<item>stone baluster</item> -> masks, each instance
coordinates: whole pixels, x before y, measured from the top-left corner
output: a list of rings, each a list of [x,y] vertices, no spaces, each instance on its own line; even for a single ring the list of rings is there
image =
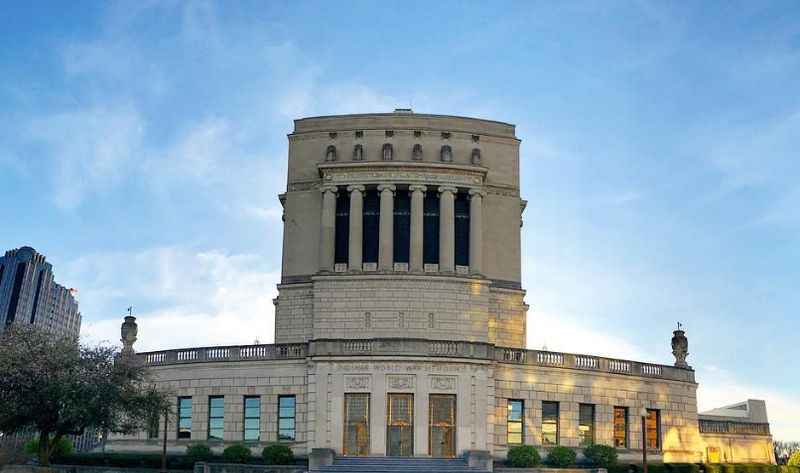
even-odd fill
[[[336,202],[337,192],[337,186],[324,186],[321,190],[323,197],[321,220],[320,239],[320,271],[333,271],[334,259],[335,227]]]
[[[411,210],[410,233],[410,271],[415,272],[422,272],[424,268],[423,264],[424,212],[424,200],[425,192],[427,188],[423,185],[412,185],[408,187],[411,192]]]
[[[479,190],[473,189],[469,191],[470,197],[470,230],[469,253],[470,273],[480,275],[483,271],[483,242],[482,238],[483,198],[486,192]]]
[[[350,193],[349,228],[349,261],[348,263],[350,271],[362,271],[362,251],[363,229],[363,193],[366,188],[362,185],[350,185],[347,189]]]
[[[446,186],[439,187],[440,199],[440,204],[439,253],[439,272],[454,272],[455,268],[454,263],[455,256],[454,233],[455,228],[454,205],[455,194],[458,190],[454,187]]]
[[[380,271],[393,271],[393,245],[394,233],[393,229],[394,215],[394,193],[396,189],[395,185],[385,184],[381,184],[377,188],[380,193],[379,241],[379,249],[378,266]]]

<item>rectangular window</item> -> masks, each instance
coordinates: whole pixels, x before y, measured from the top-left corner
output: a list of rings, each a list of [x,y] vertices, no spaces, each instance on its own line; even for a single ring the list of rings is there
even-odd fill
[[[455,228],[454,226],[455,250],[455,264],[461,266],[469,266],[470,214],[470,203],[468,194],[464,193],[458,193],[455,199],[454,206]]]
[[[364,192],[362,223],[363,224],[362,257],[364,263],[377,263],[378,259],[379,243],[379,226],[380,204],[379,193],[375,190],[368,190]]]
[[[425,195],[423,202],[423,264],[439,264],[439,198],[436,190],[429,190]]]
[[[148,439],[157,439],[159,434],[160,415],[158,410],[154,410],[148,415],[147,422],[147,435]]]
[[[613,430],[614,428],[614,446],[617,448],[628,448],[628,407],[614,407]]]
[[[510,445],[519,445],[523,444],[524,434],[524,402],[521,400],[513,400],[508,400],[507,436],[507,443]]]
[[[594,444],[595,422],[595,406],[592,404],[579,404],[579,428],[578,432],[579,436],[579,443],[581,447]]]
[[[208,430],[208,439],[213,440],[223,440],[224,428],[224,396],[210,396],[209,401]]]
[[[191,439],[192,423],[192,397],[178,397],[178,430],[177,439]]]
[[[553,445],[558,445],[559,441],[559,403],[550,401],[542,401],[542,444],[546,446]]]
[[[647,449],[660,449],[661,444],[660,431],[660,411],[656,409],[647,409],[646,425],[647,429]]]
[[[260,396],[244,396],[244,441],[260,441]]]
[[[335,263],[340,264],[342,263],[347,264],[349,255],[349,213],[350,201],[348,192],[340,192],[336,200],[335,235]]]
[[[395,192],[394,202],[393,229],[394,233],[393,238],[393,261],[399,263],[409,263],[410,241],[410,220],[411,216],[410,209],[410,196],[408,191],[404,190],[399,190]]]
[[[281,441],[294,441],[296,437],[295,422],[296,407],[294,394],[287,396],[279,396],[279,411],[278,428],[279,426],[278,439]]]

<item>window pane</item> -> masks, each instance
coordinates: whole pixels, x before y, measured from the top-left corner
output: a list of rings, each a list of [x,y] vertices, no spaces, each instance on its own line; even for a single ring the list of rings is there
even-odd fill
[[[594,441],[594,412],[595,408],[594,405],[586,404],[579,404],[579,437],[580,445],[583,446],[591,445]]]
[[[508,436],[508,443],[511,444],[522,444],[522,435],[518,433],[509,433]]]
[[[659,412],[660,411],[653,409],[648,409],[647,412],[646,424],[647,430],[647,447],[651,449],[660,449]]]
[[[542,443],[545,445],[557,445],[559,440],[558,436],[559,406],[558,402],[542,401]]]
[[[258,441],[260,437],[260,433],[259,430],[246,430],[244,436],[244,440],[249,441]]]
[[[614,446],[618,448],[628,448],[628,409],[624,407],[614,407]]]
[[[279,428],[283,430],[284,429],[294,429],[295,425],[295,420],[292,418],[281,418],[279,421]]]
[[[282,440],[295,440],[295,437],[294,430],[280,430],[279,433],[279,439]]]
[[[522,401],[514,400],[509,401],[508,419],[514,421],[522,421],[522,415],[523,405]]]
[[[295,410],[294,407],[290,407],[292,408],[280,408],[279,412],[279,416],[282,417],[294,417]]]
[[[293,396],[281,396],[279,399],[280,407],[294,407],[295,405],[295,397]]]
[[[516,433],[521,433],[522,431],[522,423],[520,422],[509,422],[508,426],[508,430],[509,434]]]
[[[218,429],[223,428],[224,424],[224,420],[221,418],[213,418],[209,420],[209,428],[212,429]]]
[[[259,429],[259,419],[255,418],[254,419],[248,418],[249,419],[245,419],[244,428],[247,429]]]

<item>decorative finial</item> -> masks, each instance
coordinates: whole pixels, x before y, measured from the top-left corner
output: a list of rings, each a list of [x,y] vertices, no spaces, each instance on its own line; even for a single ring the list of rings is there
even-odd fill
[[[136,318],[132,316],[132,305],[127,310],[129,315],[124,318],[124,321],[121,326],[121,341],[123,345],[122,352],[123,355],[130,355],[134,353],[133,346],[137,339],[138,330],[138,326],[136,323]]]
[[[676,359],[675,366],[681,368],[690,368],[686,361],[688,354],[688,340],[685,334],[684,330],[682,330],[683,325],[679,322],[677,324],[677,330],[673,331],[673,336],[671,342],[672,352]]]

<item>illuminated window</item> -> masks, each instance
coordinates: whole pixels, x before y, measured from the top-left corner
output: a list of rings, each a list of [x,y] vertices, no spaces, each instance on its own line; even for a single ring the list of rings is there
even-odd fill
[[[523,427],[524,423],[524,404],[522,400],[508,400],[507,427],[507,443],[511,445],[516,444],[523,444],[524,435],[524,431]]]
[[[260,396],[246,396],[244,399],[244,441],[260,441]]]
[[[647,409],[646,425],[647,429],[647,449],[660,449],[661,444],[660,431],[660,411],[655,409]]]
[[[558,445],[559,441],[559,402],[543,401],[542,404],[542,445]]]
[[[594,443],[595,421],[595,406],[592,404],[579,404],[579,428],[578,430],[580,446],[587,446]]]
[[[614,446],[618,448],[628,448],[628,407],[614,407]]]
[[[208,439],[213,440],[222,440],[224,432],[224,396],[211,396],[209,400],[208,431]]]
[[[295,417],[296,411],[295,398],[294,394],[289,396],[279,396],[279,426],[278,439],[281,441],[294,441],[296,437],[295,424]]]
[[[178,439],[191,439],[192,421],[192,397],[180,397],[178,400]]]

